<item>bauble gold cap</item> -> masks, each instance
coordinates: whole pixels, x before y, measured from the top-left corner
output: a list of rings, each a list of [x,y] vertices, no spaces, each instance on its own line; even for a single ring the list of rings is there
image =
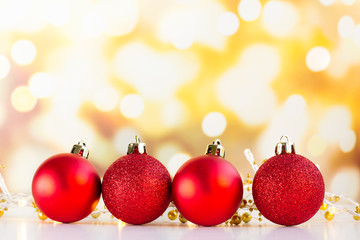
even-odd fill
[[[135,143],[131,143],[128,145],[128,149],[127,154],[131,154],[132,153],[137,152],[141,154],[146,154],[146,144],[141,142],[140,138],[136,135],[135,138]]]
[[[207,147],[206,154],[210,154],[215,156],[219,156],[223,158],[225,157],[225,149],[221,144],[221,143],[220,139],[216,139],[213,143],[214,144],[209,144]]]
[[[280,139],[280,142],[276,145],[275,152],[276,155],[285,154],[296,153],[295,150],[295,145],[290,139],[287,135],[283,135]]]
[[[86,159],[88,159],[89,154],[89,150],[86,146],[86,143],[84,141],[80,141],[79,143],[74,145],[71,151],[71,153],[78,155]]]

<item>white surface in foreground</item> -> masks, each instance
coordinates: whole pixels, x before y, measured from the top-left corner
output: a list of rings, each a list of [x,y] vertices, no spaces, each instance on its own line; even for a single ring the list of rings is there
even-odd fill
[[[34,217],[29,219],[8,217],[4,215],[0,220],[0,239],[23,240],[30,240],[34,239],[38,240],[47,239],[61,240],[84,239],[90,240],[93,239],[140,239],[150,239],[163,240],[168,239],[185,240],[195,240],[204,239],[209,240],[238,239],[244,239],[248,240],[255,239],[278,240],[285,239],[297,240],[334,239],[342,239],[351,240],[360,239],[360,223],[352,220],[328,222],[320,220],[313,221],[294,227],[284,227],[269,223],[263,225],[253,224],[242,224],[238,226],[198,227],[174,223],[154,223],[140,226],[128,225],[123,226],[119,225],[115,222],[96,222],[88,223],[84,222],[69,224],[55,224],[52,222],[42,222]]]

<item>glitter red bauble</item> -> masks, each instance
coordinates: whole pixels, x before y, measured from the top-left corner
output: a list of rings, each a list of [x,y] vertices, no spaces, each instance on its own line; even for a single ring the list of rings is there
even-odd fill
[[[169,205],[171,198],[171,178],[169,173],[162,163],[149,155],[135,152],[124,156],[115,161],[108,169],[105,174],[103,180],[103,186],[102,190],[104,203],[112,215],[124,222],[131,224],[144,224],[152,221],[162,215]]]
[[[180,213],[188,220],[198,225],[209,226],[216,225],[224,222],[230,218],[237,210],[242,200],[243,190],[242,180],[238,172],[234,166],[221,157],[208,154],[191,159],[183,164],[177,172],[173,181],[173,200]]]
[[[53,220],[66,223],[78,221],[89,215],[97,206],[101,193],[101,180],[96,170],[89,161],[82,157],[71,153],[56,154],[43,162],[34,175],[32,185],[32,193],[36,204],[40,211]]]
[[[252,191],[255,204],[259,211],[269,220],[275,223],[288,226],[300,224],[308,220],[317,213],[323,201],[325,192],[325,186],[323,178],[320,172],[313,162],[302,156],[294,153],[277,155],[267,160],[259,169],[256,173],[253,182]]]

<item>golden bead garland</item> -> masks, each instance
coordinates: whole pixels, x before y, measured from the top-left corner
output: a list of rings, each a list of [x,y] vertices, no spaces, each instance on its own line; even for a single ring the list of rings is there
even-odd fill
[[[325,192],[325,197],[323,202],[320,208],[321,211],[326,211],[324,214],[325,219],[329,221],[333,220],[335,216],[335,214],[342,213],[347,213],[352,215],[354,220],[359,221],[360,219],[360,204],[355,201],[343,195],[330,193],[329,192]]]

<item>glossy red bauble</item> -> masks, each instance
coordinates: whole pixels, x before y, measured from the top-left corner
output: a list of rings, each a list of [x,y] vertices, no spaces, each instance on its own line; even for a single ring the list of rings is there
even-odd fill
[[[53,220],[66,223],[78,221],[89,215],[97,207],[101,192],[101,180],[96,170],[89,161],[82,157],[71,153],[56,154],[43,162],[34,175],[32,185],[32,193],[36,204],[40,211]]]
[[[294,153],[284,153],[273,157],[267,160],[259,169],[254,177],[252,190],[255,204],[259,211],[269,220],[275,223],[288,226],[300,224],[310,219],[319,209],[324,199],[325,187],[323,178],[320,172],[313,162],[302,156]]]
[[[167,208],[171,199],[171,177],[165,166],[156,159],[144,153],[135,152],[124,156],[115,161],[108,169],[105,174],[103,180],[103,186],[102,190],[104,203],[112,215],[124,222],[132,224],[144,224],[152,221],[159,217]]]
[[[173,200],[180,213],[188,220],[196,224],[206,226],[216,225],[224,222],[230,218],[237,210],[242,200],[243,190],[242,180],[238,172],[234,166],[221,157],[208,154],[206,155],[197,157],[188,161],[180,167],[175,176],[173,182]]]

